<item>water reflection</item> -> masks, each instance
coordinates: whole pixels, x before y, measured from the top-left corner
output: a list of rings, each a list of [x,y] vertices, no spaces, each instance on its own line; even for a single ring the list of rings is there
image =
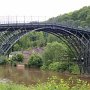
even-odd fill
[[[13,82],[22,84],[23,83],[27,85],[39,83],[37,82],[41,81],[39,82],[43,82],[47,81],[48,76],[49,77],[56,76],[59,78],[63,78],[66,79],[70,77],[71,77],[71,76],[76,78],[78,76],[74,75],[68,75],[70,74],[66,75],[68,74],[64,75],[66,74],[62,74],[58,72],[44,71],[38,69],[32,68],[34,69],[19,69],[15,67],[5,66],[0,66],[0,77],[3,81],[3,79],[7,79],[8,81],[12,81]],[[90,78],[89,77],[84,79],[87,80],[89,82],[90,82]],[[83,79],[85,78],[80,78]]]

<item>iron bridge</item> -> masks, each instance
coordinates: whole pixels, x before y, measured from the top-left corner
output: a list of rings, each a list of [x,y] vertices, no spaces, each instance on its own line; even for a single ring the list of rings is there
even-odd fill
[[[86,73],[90,73],[90,31],[88,30],[84,30],[76,28],[74,28],[58,24],[38,22],[39,23],[15,23],[0,24],[0,54],[6,55],[9,50],[20,38],[28,33],[28,32],[33,31],[41,31],[49,33],[54,35],[61,39],[62,39],[63,42],[67,45],[74,55],[76,60],[77,60],[78,65],[83,68],[83,72]]]

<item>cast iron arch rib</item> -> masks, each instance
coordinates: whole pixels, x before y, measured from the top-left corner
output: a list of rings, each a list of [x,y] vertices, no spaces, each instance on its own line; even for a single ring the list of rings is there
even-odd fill
[[[0,33],[1,31],[0,38],[0,53],[6,54],[9,49],[11,48],[14,43],[27,33],[33,30],[38,31],[50,32],[59,37],[59,35],[62,35],[66,37],[63,39],[68,40],[66,41],[70,43],[73,42],[74,42],[73,45],[74,48],[79,49],[75,51],[79,51],[78,59],[80,62],[84,62],[80,64],[84,66],[82,67],[86,67],[87,69],[88,74],[90,71],[90,45],[89,47],[90,43],[90,31],[86,31],[74,28],[68,27],[69,26],[64,26],[56,24],[44,23],[46,24],[42,23],[20,23],[18,24],[8,24],[10,25],[6,24],[0,24]],[[10,36],[5,36],[7,35],[3,34],[3,32],[8,33],[6,32],[11,32],[9,33],[13,32],[14,33],[10,34]],[[70,40],[71,42],[69,42],[69,38]],[[20,30],[20,31],[17,30],[21,29]]]

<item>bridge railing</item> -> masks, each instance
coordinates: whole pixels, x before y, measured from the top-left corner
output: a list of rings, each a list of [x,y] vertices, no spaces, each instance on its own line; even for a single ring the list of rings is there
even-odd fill
[[[25,25],[25,24],[30,23],[41,23],[45,24],[49,23],[53,25],[54,23],[54,25],[57,24],[68,27],[79,29],[87,31],[90,31],[90,27],[87,26],[83,28],[81,26],[77,26],[73,23],[69,22],[71,21],[58,22],[54,20],[56,19],[52,18],[52,20],[49,20],[49,18],[45,16],[0,16],[0,25],[5,24],[9,24],[7,25],[12,24],[16,24],[17,25],[21,23]]]
[[[48,20],[48,18],[44,16],[0,16],[0,24],[9,24],[16,23],[16,24],[20,23],[24,23],[37,22],[44,22]]]

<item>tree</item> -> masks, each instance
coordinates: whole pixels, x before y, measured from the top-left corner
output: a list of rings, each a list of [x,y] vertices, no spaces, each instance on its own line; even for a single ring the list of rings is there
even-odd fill
[[[56,42],[52,42],[54,43],[48,43],[46,47],[45,46],[45,50],[42,56],[43,58],[43,63],[48,66],[48,65],[53,62],[57,62],[60,61],[58,62],[62,61],[66,61],[68,58],[68,53],[67,48],[64,44]]]
[[[32,54],[29,59],[28,64],[29,67],[41,67],[42,65],[42,59],[39,55],[35,54]]]
[[[75,21],[73,23],[75,24],[69,24],[71,26],[72,25],[73,27],[73,25],[77,27],[79,26],[83,27],[88,26],[90,27],[90,6],[86,6],[82,8],[79,10],[75,10],[77,11],[72,12],[62,15],[55,17],[51,19],[50,18],[50,22],[51,22],[55,23],[53,22],[58,23],[67,24],[68,25],[68,22],[72,23],[69,21]],[[48,19],[48,21],[49,21],[49,20]]]

